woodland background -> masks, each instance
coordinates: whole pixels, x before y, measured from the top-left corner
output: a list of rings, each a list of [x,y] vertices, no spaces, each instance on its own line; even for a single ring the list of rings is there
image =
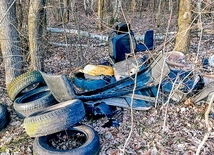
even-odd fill
[[[104,0],[80,0],[82,1],[70,0],[59,1],[53,0],[36,0],[24,1],[2,0],[0,3],[0,12],[1,16],[0,21],[1,42],[0,65],[0,103],[6,104],[10,113],[11,120],[7,128],[0,132],[0,154],[32,154],[32,145],[33,139],[27,136],[23,128],[23,120],[18,118],[13,108],[13,104],[7,96],[6,87],[8,83],[17,76],[31,69],[40,69],[53,74],[66,74],[71,77],[74,72],[88,64],[98,64],[103,58],[108,59],[108,47],[105,40],[99,38],[88,37],[81,35],[81,31],[86,31],[92,34],[108,36],[116,24],[123,21],[129,22],[136,37],[144,35],[147,30],[151,29],[155,31],[156,44],[155,53],[161,49],[165,52],[176,50],[180,51],[186,54],[189,62],[195,64],[197,70],[201,65],[201,59],[214,53],[214,22],[214,2],[211,0],[145,0],[114,0],[110,1]],[[83,120],[83,123],[91,125],[99,134],[101,141],[101,150],[100,154],[118,154],[123,148],[131,129],[134,129],[125,150],[125,154],[186,154],[190,155],[195,153],[203,138],[207,131],[204,115],[207,105],[203,105],[197,106],[191,103],[180,103],[175,105],[171,104],[164,104],[146,111],[135,111],[132,115],[129,110],[124,110],[119,128],[103,128],[102,126],[107,118],[96,120]],[[201,149],[201,154],[214,154],[214,132],[211,132],[210,136]],[[211,128],[214,122],[210,119]],[[178,19],[182,17],[185,19]]]

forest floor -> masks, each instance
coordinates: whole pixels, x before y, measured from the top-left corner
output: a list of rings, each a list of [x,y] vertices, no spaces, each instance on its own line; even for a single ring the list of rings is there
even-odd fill
[[[207,131],[204,115],[206,110],[207,105],[205,104],[198,105],[190,104],[183,103],[171,104],[164,104],[154,107],[147,111],[142,111],[134,110],[133,116],[134,120],[133,128],[133,132],[126,148],[126,154],[139,155],[194,155],[204,136]],[[98,64],[102,58],[108,58],[108,46],[103,46],[99,47],[93,46],[89,45],[99,43],[101,42],[94,40],[90,40],[88,48],[82,48],[83,58],[80,64],[78,61],[75,47],[67,47],[47,46],[45,53],[45,72],[56,74],[66,74],[70,76],[80,68],[89,63],[94,64]],[[0,54],[0,103],[7,105],[7,108],[10,114],[10,122],[7,127],[0,132],[0,155],[32,155],[32,146],[34,138],[30,138],[26,133],[23,127],[23,119],[20,119],[16,114],[13,107],[13,103],[8,97],[5,86],[5,75],[2,57]],[[108,119],[106,117],[96,120],[85,118],[81,123],[87,124],[94,128],[97,131],[100,138],[101,146],[100,155],[117,155],[123,147],[131,129],[131,115],[129,109],[124,109],[121,122],[119,127],[113,127],[107,128],[102,127]],[[136,14],[132,19],[131,24],[131,28],[134,32],[136,36],[144,34],[147,29],[154,29],[156,33],[162,33],[166,32],[169,16],[163,17],[161,23],[166,23],[157,28],[156,29],[155,22],[146,12],[141,19]],[[96,20],[92,17],[87,17],[84,15],[80,15],[80,21],[85,21],[80,24],[81,30],[108,35],[111,30],[107,28],[100,32],[96,32]],[[200,45],[200,58],[205,55],[214,53],[214,35],[203,35]],[[202,148],[201,155],[209,155],[214,154],[214,130],[213,129],[208,139]],[[195,58],[200,38],[196,35],[192,35],[189,56]],[[59,42],[65,38],[63,34],[49,34],[49,41]],[[170,23],[169,32],[176,32],[176,16],[174,16]],[[162,49],[164,44],[164,40],[159,40],[155,49]],[[166,52],[172,50],[174,44],[172,40],[167,45]],[[74,35],[67,35],[69,44],[75,41]],[[75,28],[74,22],[66,23],[66,28]],[[81,38],[81,43],[85,44],[89,43],[87,39]],[[210,118],[210,123],[213,128],[214,119]],[[25,70],[29,69],[27,61]],[[54,22],[48,26],[53,26]],[[26,59],[29,53],[26,53]],[[173,36],[169,36],[168,40]],[[61,28],[63,26],[57,26]]]

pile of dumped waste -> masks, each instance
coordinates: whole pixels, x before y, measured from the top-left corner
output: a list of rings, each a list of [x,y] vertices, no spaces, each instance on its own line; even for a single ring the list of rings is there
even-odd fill
[[[66,152],[70,154],[98,154],[100,149],[99,137],[93,128],[78,123],[88,114],[94,118],[108,117],[110,121],[110,126],[119,126],[119,121],[113,118],[117,111],[117,107],[124,108],[131,108],[135,110],[148,110],[158,104],[169,103],[179,103],[183,101],[187,98],[191,98],[195,104],[200,104],[200,102],[207,103],[214,93],[214,80],[213,76],[214,66],[214,55],[203,59],[203,69],[206,73],[198,71],[196,72],[193,65],[186,63],[185,59],[185,55],[179,52],[172,52],[164,53],[161,51],[154,53],[154,33],[151,29],[145,33],[144,43],[137,43],[134,37],[134,33],[130,30],[130,26],[125,23],[118,24],[114,31],[110,33],[109,40],[109,51],[110,59],[104,61],[98,65],[89,64],[79,71],[71,78],[64,74],[60,75],[52,75],[36,70],[27,72],[21,75],[12,81],[7,88],[8,95],[13,102],[14,108],[18,116],[24,119],[24,127],[27,134],[31,137],[36,137],[34,141],[33,148],[34,154],[50,154],[54,152]],[[73,139],[81,139],[81,144],[72,147],[72,142],[65,147],[57,147],[51,143],[51,139],[57,138],[60,133],[64,137],[76,137]],[[6,116],[7,112],[5,107],[0,106],[0,116],[1,120],[0,129],[5,127],[8,120]]]

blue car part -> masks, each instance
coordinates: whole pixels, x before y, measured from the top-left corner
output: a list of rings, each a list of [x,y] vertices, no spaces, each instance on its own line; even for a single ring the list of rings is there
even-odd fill
[[[77,73],[74,76],[74,77],[73,81],[75,85],[79,88],[81,88],[83,90],[95,90],[103,87],[110,82],[106,81],[108,80],[102,79],[93,80],[91,79],[85,79],[84,74],[85,73],[79,73],[81,72]]]
[[[150,30],[146,31],[144,38],[144,44],[140,43],[137,44],[135,52],[143,51],[150,50],[154,49],[154,31],[153,30]]]
[[[130,44],[132,43],[133,45],[133,50],[135,50],[136,46],[136,42],[134,38],[134,34],[133,31],[130,30],[131,38],[132,38],[132,42],[131,43],[130,41],[130,37],[128,33],[121,34],[119,35],[115,35],[113,39],[112,38],[113,48],[113,60],[114,58],[115,62],[119,62],[120,61],[125,60],[125,58],[126,54],[131,53],[131,49],[132,51]]]
[[[134,75],[125,78],[103,87],[92,91],[82,92],[79,93],[75,92],[71,79],[69,78],[65,75],[49,75],[45,73],[41,72],[42,75],[47,85],[55,98],[58,102],[61,102],[73,99],[79,99],[83,101],[97,100],[107,98],[116,97],[128,94],[132,92],[135,85],[136,83],[136,91],[145,89],[156,85],[169,73],[169,69],[164,60],[162,56],[162,55],[161,51],[160,54],[154,59],[157,61],[152,62],[148,67],[139,71],[136,76]],[[165,68],[162,72],[161,68]],[[161,76],[163,78],[160,78],[160,74]]]
[[[146,31],[144,38],[144,44],[141,43],[137,44],[134,36],[134,32],[131,30],[130,25],[125,22],[122,22],[115,27],[115,30],[110,33],[109,38],[109,51],[112,61],[117,62],[124,60],[125,60],[126,54],[131,53],[131,51],[132,49],[134,53],[135,52],[150,50],[154,49],[154,32],[155,31],[151,30]],[[129,33],[130,31],[130,37],[129,35],[128,31]],[[131,42],[130,40],[131,37]]]
[[[168,73],[168,77],[163,80],[161,84],[162,91],[169,94],[173,88],[173,83],[175,82],[174,86],[176,87],[176,86],[180,85],[179,88],[180,91],[184,93],[194,93],[198,90],[202,88],[204,86],[202,78],[199,76],[198,75],[199,80],[196,80],[196,78],[191,71],[173,70],[171,68],[169,75]]]
[[[144,107],[145,111],[148,108],[149,109],[155,105],[155,102],[151,100],[151,102],[145,100],[139,99],[134,99],[133,102],[133,108],[137,110],[138,110],[138,107],[140,107],[139,110],[141,110],[140,108]],[[146,96],[151,97],[155,97],[157,96],[157,92],[158,92],[156,87],[154,86],[151,87],[146,89],[143,89],[135,92],[135,94]],[[132,98],[130,97],[125,97],[126,100],[129,105],[131,104],[131,102]]]
[[[133,91],[134,82],[133,80],[134,76],[128,77],[116,82],[105,86],[105,87],[101,88],[91,91],[80,93],[75,92],[71,79],[69,78],[65,75],[50,75],[41,72],[42,75],[47,85],[55,98],[58,102],[61,102],[73,99],[80,99],[83,101],[95,100],[100,99],[112,97],[115,97],[127,94]],[[147,84],[150,80],[151,75],[151,71],[146,69],[139,72],[138,71],[137,82],[137,86],[136,90],[137,90],[149,87]]]

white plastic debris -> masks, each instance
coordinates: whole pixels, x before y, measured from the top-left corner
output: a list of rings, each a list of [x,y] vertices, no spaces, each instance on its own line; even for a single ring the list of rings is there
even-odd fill
[[[209,59],[209,64],[210,66],[214,67],[214,55],[212,55]]]

